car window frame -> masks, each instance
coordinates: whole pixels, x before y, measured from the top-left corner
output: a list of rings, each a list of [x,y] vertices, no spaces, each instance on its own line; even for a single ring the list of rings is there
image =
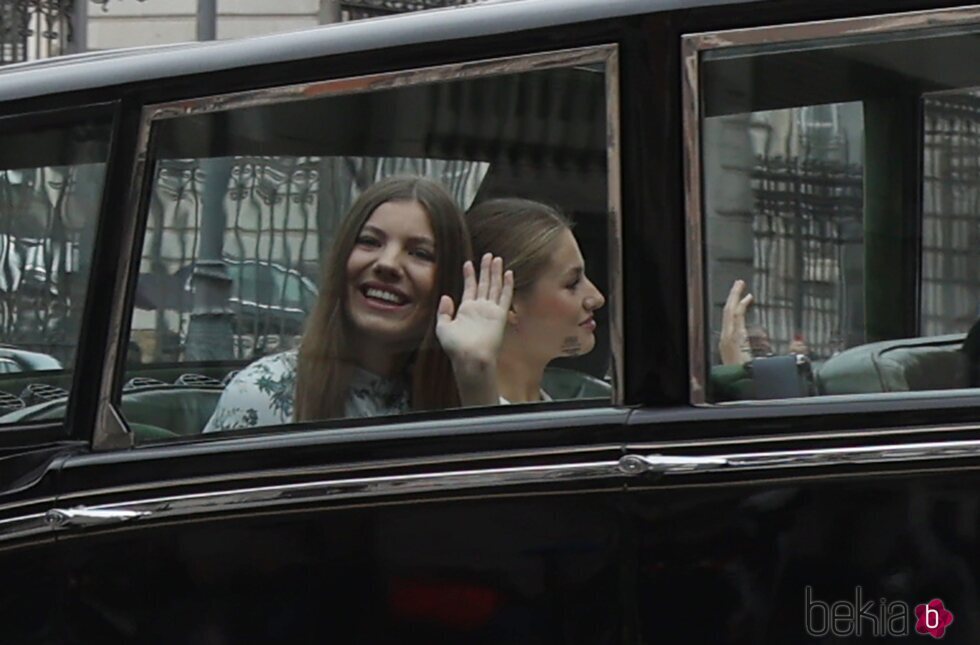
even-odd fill
[[[0,449],[11,449],[67,441],[84,441],[89,437],[89,426],[76,412],[86,407],[93,408],[89,397],[91,384],[98,381],[97,370],[101,370],[101,365],[94,369],[82,370],[79,366],[87,363],[88,352],[86,348],[95,331],[92,322],[93,313],[101,306],[97,301],[102,270],[98,262],[98,249],[102,247],[102,239],[110,228],[106,207],[111,198],[110,174],[119,138],[120,102],[112,98],[95,99],[84,97],[77,101],[62,99],[54,101],[44,101],[39,104],[13,109],[0,115],[0,127],[5,132],[28,132],[35,129],[70,128],[86,120],[102,119],[109,133],[105,145],[108,152],[104,163],[106,169],[97,211],[93,241],[93,251],[85,286],[85,298],[80,314],[80,323],[73,369],[70,378],[71,387],[66,402],[65,414],[61,419],[21,421],[0,425]]]
[[[111,311],[110,338],[104,358],[104,368],[91,446],[94,452],[134,448],[134,437],[120,407],[125,368],[124,362],[143,242],[149,215],[149,204],[155,160],[152,155],[153,124],[160,120],[335,95],[366,92],[410,85],[460,80],[590,64],[603,64],[606,102],[607,224],[607,264],[609,272],[609,330],[613,399],[596,406],[596,400],[549,403],[546,409],[619,407],[623,404],[624,380],[621,188],[620,181],[620,119],[619,44],[612,41],[598,44],[502,56],[471,58],[456,62],[363,73],[213,94],[182,97],[176,100],[148,103],[141,106],[125,217],[115,302],[122,303]],[[523,408],[519,413],[537,419],[547,416],[543,408],[532,406],[509,406],[507,412],[494,412],[499,406],[409,414],[408,422],[470,419],[495,414],[513,415]],[[296,430],[382,427],[406,422],[406,414],[367,420],[340,419],[260,428],[267,435]],[[239,432],[210,437],[200,435],[180,439],[172,443],[198,443],[204,441],[226,441],[236,437],[255,436]],[[442,433],[437,422],[432,429],[437,435]]]
[[[681,34],[681,119],[683,151],[683,190],[688,309],[688,350],[689,404],[697,408],[748,407],[759,409],[799,406],[805,401],[808,410],[815,405],[859,404],[863,402],[906,402],[911,409],[921,409],[923,401],[938,399],[954,401],[954,407],[975,407],[980,399],[980,391],[971,396],[958,389],[953,396],[943,396],[943,391],[934,391],[923,397],[908,397],[903,393],[837,395],[826,401],[827,397],[711,402],[707,400],[710,347],[707,302],[704,195],[702,135],[702,91],[699,74],[702,54],[737,47],[752,46],[776,50],[811,41],[861,37],[877,38],[884,34],[913,34],[960,26],[980,25],[980,7],[954,7],[916,11],[874,14],[866,16],[771,25]]]

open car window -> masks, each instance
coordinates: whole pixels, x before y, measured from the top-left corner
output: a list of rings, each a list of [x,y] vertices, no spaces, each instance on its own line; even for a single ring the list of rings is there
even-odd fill
[[[81,111],[75,116],[43,115],[30,122],[23,120],[6,123],[0,132],[0,425],[63,419],[72,382],[101,203],[112,120],[89,111]]]
[[[442,346],[434,331],[437,299],[425,306],[426,324],[399,351],[395,367],[384,373],[367,368],[360,354],[390,321],[422,311],[423,292],[413,273],[425,261],[435,267],[436,282],[448,270],[463,279],[463,265],[442,266],[444,256],[463,260],[473,241],[462,233],[439,249],[408,249],[407,260],[385,294],[373,264],[365,275],[351,273],[332,313],[316,314],[318,298],[327,297],[332,254],[346,253],[338,267],[353,272],[355,254],[378,252],[384,240],[345,237],[345,223],[375,186],[393,177],[419,177],[439,185],[462,213],[495,199],[524,200],[561,214],[570,223],[571,257],[567,276],[551,285],[551,310],[518,279],[514,303],[518,332],[505,342],[513,357],[530,347],[539,354],[550,351],[539,389],[527,398],[544,403],[574,399],[612,400],[613,378],[610,325],[610,199],[607,94],[610,47],[498,62],[474,63],[468,71],[432,69],[271,90],[148,108],[150,188],[141,208],[146,222],[120,400],[121,408],[138,441],[161,440],[319,420],[318,413],[297,413],[309,398],[300,375],[304,346],[312,347],[332,318],[345,335],[339,345],[314,354],[323,359],[323,370],[311,373],[327,382],[349,382],[350,396],[322,420],[432,412],[463,404],[453,375],[430,367]],[[438,239],[438,217],[429,213],[430,234]],[[337,375],[330,366],[342,363],[347,371]],[[398,211],[393,226],[410,216]],[[370,232],[396,239],[390,230]]]
[[[766,45],[751,38],[687,38],[690,53],[699,57],[699,115],[688,114],[688,128],[696,128],[701,146],[688,218],[695,242],[689,254],[701,277],[691,289],[695,312],[692,322],[693,401],[708,402],[842,395],[949,391],[967,395],[980,381],[980,256],[976,242],[980,218],[977,144],[980,140],[979,73],[961,62],[975,49],[975,27],[848,35],[844,23],[837,38],[828,24],[825,38],[802,40],[787,28]]]

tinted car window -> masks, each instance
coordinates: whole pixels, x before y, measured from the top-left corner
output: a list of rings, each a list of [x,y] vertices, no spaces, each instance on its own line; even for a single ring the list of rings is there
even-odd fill
[[[63,126],[9,127],[0,136],[0,338],[0,424],[62,418],[72,379],[100,207],[110,133],[108,119],[90,119]]]
[[[708,401],[962,389],[976,386],[980,338],[967,340],[980,314],[980,260],[971,241],[977,215],[976,134],[976,73],[957,62],[973,47],[973,35],[936,33],[803,42],[791,52],[782,45],[725,48],[703,53],[701,90],[705,101],[701,114],[706,336],[701,339]],[[763,86],[752,79],[770,78]]]
[[[228,109],[217,103],[176,118],[167,113],[153,124],[151,155],[154,170],[130,339],[122,409],[141,437],[156,439],[193,436],[206,430],[242,429],[293,422],[296,355],[321,289],[323,272],[346,216],[359,196],[383,179],[398,176],[422,177],[439,183],[463,212],[494,198],[520,198],[562,213],[570,222],[579,271],[552,291],[578,298],[562,324],[589,342],[557,349],[543,376],[539,395],[544,401],[589,398],[610,400],[611,362],[606,294],[609,290],[607,259],[609,217],[604,63],[440,82],[425,79],[391,82],[394,87],[366,92],[308,91],[309,100],[281,99],[300,92],[285,89]],[[418,410],[410,374],[394,393],[387,414]],[[228,403],[231,391],[260,390],[265,403]],[[409,360],[409,371],[425,360],[421,350]]]

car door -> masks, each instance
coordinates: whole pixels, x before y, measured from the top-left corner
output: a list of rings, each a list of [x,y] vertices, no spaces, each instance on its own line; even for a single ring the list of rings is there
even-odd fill
[[[135,188],[125,225],[103,386],[92,450],[67,459],[60,471],[60,494],[51,514],[68,578],[62,616],[69,642],[238,642],[254,640],[301,642],[334,638],[372,642],[619,642],[622,633],[621,554],[623,548],[621,439],[628,411],[619,404],[621,346],[614,306],[601,313],[596,351],[549,368],[542,386],[551,401],[487,408],[438,410],[383,417],[269,424],[247,414],[244,429],[202,434],[236,372],[263,356],[293,352],[315,298],[320,263],[351,200],[373,182],[394,174],[416,174],[442,181],[464,208],[487,197],[520,196],[558,203],[575,221],[588,272],[611,300],[621,297],[618,264],[618,141],[614,125],[616,46],[598,46],[369,74],[364,68],[327,80],[242,90],[239,73],[211,76],[190,95],[182,79],[154,89],[160,101],[143,105],[137,134]],[[581,98],[575,106],[560,100],[571,92]]]
[[[654,280],[646,298],[665,303],[663,332],[671,345],[689,352],[652,373],[679,393],[671,402],[650,391],[650,405],[631,416],[626,451],[639,476],[628,484],[629,537],[638,547],[633,569],[641,642],[781,643],[918,636],[965,644],[976,640],[977,518],[977,406],[971,338],[977,313],[975,165],[976,73],[965,61],[978,18],[974,7],[895,14],[893,5],[821,7],[819,20],[800,17],[813,6],[789,3],[736,29],[721,29],[729,13],[710,9],[659,35],[675,45],[683,95],[684,201],[647,221],[646,253],[669,257],[686,236],[687,261],[660,264],[664,276],[687,275],[687,297],[670,300],[672,280]],[[733,344],[735,360],[726,360],[726,343]]]
[[[86,427],[65,410],[85,405],[86,381],[92,377],[77,346],[85,337],[83,324],[86,307],[92,307],[93,250],[99,229],[101,205],[116,112],[112,103],[91,104],[75,101],[75,105],[5,106],[0,147],[0,291],[3,304],[0,314],[0,554],[3,585],[0,594],[4,641],[30,643],[56,641],[63,579],[46,514],[57,496],[57,471],[66,459],[85,445]]]

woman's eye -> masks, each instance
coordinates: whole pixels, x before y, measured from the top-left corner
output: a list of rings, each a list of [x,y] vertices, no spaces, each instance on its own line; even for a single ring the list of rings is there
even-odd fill
[[[575,290],[581,282],[581,279],[576,279],[575,281],[568,285],[567,284],[567,288],[571,290]]]
[[[427,249],[415,249],[412,253],[414,256],[427,261],[435,261],[435,254],[431,251]]]
[[[357,244],[361,245],[374,247],[381,245],[378,239],[371,236],[362,235],[357,238]]]

